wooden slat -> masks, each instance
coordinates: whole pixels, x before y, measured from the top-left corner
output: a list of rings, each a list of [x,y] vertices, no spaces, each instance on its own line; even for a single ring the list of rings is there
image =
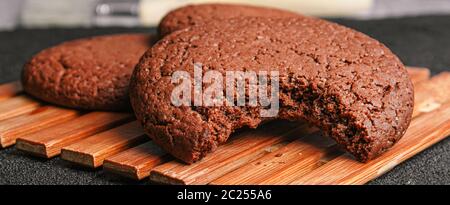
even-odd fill
[[[21,115],[22,114],[30,112],[34,110],[40,106],[40,103],[32,99],[25,96],[17,96],[6,100],[0,101],[0,120],[4,120],[10,118]]]
[[[349,155],[343,155],[333,160],[313,171],[292,181],[291,184],[363,184],[383,174],[402,162],[441,140],[446,138],[450,133],[450,102],[435,110],[435,111],[421,115],[413,120],[404,137],[391,149],[381,156],[366,163],[361,163],[355,160]]]
[[[294,141],[287,145],[252,162],[245,165],[211,182],[210,184],[259,184],[264,180],[270,177],[274,177],[278,173],[282,171],[282,168],[288,168],[291,164],[298,163],[296,164],[303,163],[305,170],[312,170],[320,166],[319,162],[335,157],[339,154],[335,141],[330,138],[322,136],[319,131],[304,134],[307,136]]]
[[[231,184],[235,183],[248,184],[284,184],[288,183],[292,176],[298,176],[313,170],[316,166],[314,165],[320,164],[316,161],[310,161],[326,154],[317,147],[312,147],[300,142],[294,142],[288,149],[295,152],[299,148],[310,155],[303,155],[303,159],[299,160],[298,156],[291,154],[285,155],[282,160],[288,162],[285,164],[281,164],[273,163],[273,161],[277,161],[282,159],[277,158],[276,155],[283,154],[284,150],[267,156],[255,163],[258,163],[263,166],[256,166],[252,163],[224,176],[220,179],[213,182],[215,184]],[[440,75],[429,81],[420,81],[415,88],[416,95],[421,96],[426,92],[427,93],[431,91],[422,89],[423,88],[428,88],[436,84],[445,87],[450,85],[450,79],[446,79]],[[421,109],[415,110],[413,116],[417,116],[424,111],[432,111],[430,107],[426,110]],[[446,101],[449,96],[437,96],[435,100],[442,101]],[[415,99],[415,104],[422,104],[425,99],[421,97]]]
[[[415,97],[414,112],[413,117],[420,113],[432,111],[444,103],[450,100],[450,72],[443,72],[433,77],[428,81],[422,82],[415,86]]]
[[[16,82],[12,82],[0,85],[0,100],[3,100],[14,96],[22,92],[22,86],[20,82],[21,81],[14,81]]]
[[[41,130],[77,117],[79,114],[76,110],[71,110],[50,106],[45,106],[37,109],[30,113],[24,114],[17,117],[1,121],[0,126],[0,144],[2,148],[15,144],[17,138],[36,131]]]
[[[215,176],[216,176],[209,171],[212,168],[204,166],[204,168],[208,170],[208,177],[197,177],[202,179],[183,179],[179,173],[186,170],[178,171],[173,171],[169,162],[168,165],[163,165],[156,168],[152,171],[151,179],[156,181],[163,182],[171,183],[194,184],[203,184],[211,181],[207,181]],[[231,180],[230,184],[234,184],[231,182],[242,183],[253,183],[256,181],[245,181],[252,177],[256,180],[260,179],[258,171],[268,171],[266,163],[262,163],[258,161],[254,163],[260,165],[261,169],[257,170],[251,168],[252,165],[247,165],[246,169],[244,165],[244,168],[242,172],[238,171],[236,175],[231,174],[230,179],[235,179],[235,181]],[[338,152],[333,148],[327,152],[317,152],[320,150],[320,146],[312,146],[304,143],[299,146],[299,143],[296,141],[287,146],[289,149],[294,150],[295,145],[300,150],[305,150],[306,153],[314,153],[314,156],[310,156],[312,157],[305,160],[311,162],[311,159],[317,159],[319,160],[325,156],[325,158],[329,158],[331,156],[336,157]],[[278,159],[271,161],[269,159],[268,163],[273,165],[273,161],[283,160],[276,157],[286,150],[282,150],[282,151],[271,154],[267,157],[273,159],[274,157]],[[288,161],[296,161],[300,160],[294,155],[295,151],[285,155],[284,159],[290,158]],[[224,183],[228,177],[224,177],[223,180],[218,179],[215,183]],[[313,163],[308,164],[311,168],[315,167],[316,161]],[[169,176],[164,173],[164,170],[170,170],[168,172],[173,176]],[[194,171],[187,174],[182,175],[189,178],[189,174],[194,174]],[[249,174],[241,174],[244,173],[248,173],[250,170],[256,171]],[[158,179],[157,177],[161,177],[163,179]],[[203,159],[202,161],[198,163],[203,163]],[[211,154],[215,156],[215,153]],[[286,164],[290,164],[287,161]],[[276,174],[276,171],[272,172]],[[220,174],[224,174],[223,172]]]
[[[131,179],[140,180],[149,176],[150,170],[154,167],[160,164],[168,161],[172,159],[172,157],[152,142],[148,142],[135,147],[119,153],[111,157],[106,158],[104,162],[104,170],[124,176],[131,178]]]
[[[294,137],[299,135],[294,133],[307,127],[297,128],[292,127],[289,133],[289,137],[274,143],[269,143],[261,148],[257,144],[257,148],[252,147],[243,151],[239,149],[245,143],[252,142],[243,140],[241,144],[234,147],[227,144],[236,144],[242,141],[237,140],[244,137],[249,134],[244,132],[243,136],[235,137],[228,143],[219,148],[215,153],[210,154],[211,156],[220,155],[215,157],[207,157],[201,161],[192,165],[187,165],[178,161],[171,161],[155,168],[152,172],[151,179],[158,182],[189,184],[205,184],[215,180],[213,183],[220,182],[222,176],[256,159],[264,159],[264,157],[271,155],[279,159],[272,162],[277,162],[286,163],[294,153],[289,147],[300,149],[296,144],[300,144],[305,147],[302,153],[315,149],[320,149],[323,151],[315,151],[323,155],[315,160],[312,160],[311,167],[317,168],[317,161],[323,163],[336,157],[341,151],[337,149],[332,142],[325,147],[313,146],[319,138],[314,138],[308,135],[300,140],[296,140],[288,144]],[[104,161],[105,169],[111,171],[119,173],[137,179],[141,179],[149,175],[149,171],[156,166],[172,158],[150,141],[139,146],[132,148],[109,157]],[[408,72],[415,85],[419,82],[428,82],[424,80],[429,79],[429,70],[420,68],[408,68]],[[91,137],[87,138],[85,143],[79,142],[80,145],[76,148],[69,146],[68,152],[77,153],[72,161],[83,160],[82,154],[75,149],[84,150],[84,154],[89,153],[91,157],[96,155],[94,150],[88,151],[88,148],[83,148],[83,144],[87,146],[88,139],[92,139],[91,144],[95,144],[96,140]],[[444,102],[434,100],[421,108],[420,112],[429,112],[440,106]],[[26,143],[30,148],[31,143],[19,140],[18,146],[23,148]],[[106,136],[110,130],[95,136]],[[91,165],[96,166],[96,160],[92,157]],[[442,77],[437,81],[442,82],[449,82]],[[99,157],[97,162],[101,162],[106,157]],[[442,98],[441,94],[434,96],[438,100]],[[99,148],[99,154],[103,149],[108,151],[108,148]],[[310,142],[310,147],[306,147],[305,142]],[[426,86],[422,86],[424,90],[430,89]],[[45,151],[46,147],[41,145],[41,149]],[[443,83],[439,86],[445,86],[448,84]],[[40,146],[34,145],[34,149],[38,148]],[[31,152],[38,155],[45,156],[35,152]],[[81,137],[83,139],[92,134]],[[219,151],[225,149],[221,155]],[[169,170],[163,173],[162,169]],[[279,155],[280,151],[285,154]],[[274,131],[269,129],[269,133]],[[108,137],[103,137],[105,141]],[[273,176],[280,172],[275,172]],[[85,160],[90,157],[84,157]],[[325,143],[326,141],[318,141]],[[268,151],[265,149],[273,149]]]
[[[150,152],[142,152],[142,148],[137,147],[126,151],[125,153],[121,153],[116,156],[111,157],[106,159],[104,163],[104,167],[108,170],[131,178],[138,179],[142,179],[149,176],[150,172],[150,169],[157,165],[153,162],[155,158],[158,159],[161,157],[159,155],[155,156]],[[287,123],[281,126],[287,129],[292,129],[295,127],[293,123]],[[276,125],[280,123],[272,122],[275,124],[267,123],[272,127]],[[138,160],[129,160],[137,157]],[[234,138],[239,138],[238,136]]]
[[[113,129],[92,136],[70,145],[61,149],[61,157],[66,160],[89,167],[94,168],[101,166],[105,158],[149,140],[141,126],[136,120]]]
[[[302,175],[307,173],[319,167],[333,159],[343,154],[347,153],[343,150],[337,144],[330,147],[320,152],[315,152],[310,154],[308,158],[304,158],[297,161],[291,166],[284,167],[277,172],[275,172],[272,176],[265,178],[258,182],[258,184],[265,185],[271,185],[276,184],[280,185],[287,184],[289,178],[284,176],[289,176]],[[305,151],[305,156],[309,154]],[[306,151],[310,151],[312,149],[307,149]]]
[[[161,182],[165,182],[167,180],[166,182],[170,183],[191,183],[187,180],[179,179],[175,179],[174,177],[168,176],[164,176],[164,173],[158,173],[158,170],[162,171],[161,172],[165,169],[170,169],[171,167],[170,163],[166,164],[168,165],[163,165],[159,167],[156,168],[152,173],[151,179],[157,181]],[[429,73],[428,69],[416,68],[412,68],[409,72],[413,81],[421,81],[426,79],[429,78]],[[203,177],[205,178],[200,178],[204,181],[198,181],[192,183],[200,183],[201,184],[207,182],[208,177]],[[208,176],[214,176],[211,172]],[[169,171],[170,173],[174,173],[173,171]],[[163,178],[159,179],[158,178],[158,177],[162,177]],[[209,177],[212,178],[214,177]]]
[[[27,135],[21,137],[17,139],[17,147],[18,149],[41,157],[50,158],[60,154],[62,147],[67,146],[77,141],[92,135],[112,128],[121,124],[132,120],[133,116],[128,113],[97,112],[96,112],[91,112],[80,117],[52,127]]]
[[[232,172],[211,183],[214,184],[283,184],[289,182],[290,176],[296,176],[313,170],[319,164],[324,163],[320,161],[322,156],[327,155],[324,149],[320,145],[314,146],[309,143],[306,144],[301,141],[295,141],[286,147],[279,150],[238,169]],[[450,84],[450,80],[438,76],[429,81],[424,81],[415,86],[416,92],[419,96],[425,91],[421,88],[423,87],[429,88],[428,84],[440,84],[438,85]],[[416,99],[416,104],[422,104],[423,98]],[[442,101],[446,100],[449,96],[438,98]],[[294,154],[296,153],[303,153],[302,158]],[[420,110],[416,110],[415,116],[419,115],[421,111]],[[276,157],[279,155],[283,155],[283,157]],[[285,163],[274,163],[280,161]],[[325,140],[323,137],[319,140]]]
[[[417,69],[414,71],[419,71],[417,72],[410,72],[412,77],[411,77],[412,79],[415,83],[420,82],[428,78],[429,76],[429,71],[425,69]],[[156,181],[162,182],[167,179],[169,183],[171,181],[170,177],[162,177],[166,179],[160,180],[156,179]],[[173,167],[169,165],[171,164],[169,163],[166,164],[159,167],[161,167],[167,166],[167,168],[171,168]],[[181,182],[176,180],[171,182],[178,183],[185,183],[185,182],[181,180]],[[334,150],[334,147],[331,149]],[[334,153],[334,151],[331,152]],[[173,166],[176,167],[176,165]],[[157,171],[155,171],[156,174]],[[162,169],[164,168],[160,168]],[[158,169],[154,169],[156,170]],[[154,178],[153,180],[155,180]],[[417,77],[414,77],[415,76]]]
[[[430,70],[426,68],[420,67],[416,67],[406,66],[408,73],[413,84],[417,84],[419,82],[425,81],[429,79],[430,77]]]
[[[267,153],[272,152],[295,139],[304,136],[304,132],[310,132],[307,130],[318,130],[305,124],[296,127],[294,122],[292,127],[286,127],[287,122],[277,122],[261,129],[250,131],[234,138],[229,142],[217,148],[215,152],[208,155],[200,161],[190,165],[177,161],[172,161],[159,166],[153,169],[150,174],[150,180],[160,183],[179,184],[206,184],[216,179],[233,170],[246,164],[256,158],[259,158]]]

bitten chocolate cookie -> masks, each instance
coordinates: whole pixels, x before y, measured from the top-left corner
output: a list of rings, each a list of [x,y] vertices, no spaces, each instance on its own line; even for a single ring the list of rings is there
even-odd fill
[[[129,81],[133,70],[139,59],[145,51],[151,47],[152,39],[151,35],[141,34],[118,34],[116,35],[100,36],[70,41],[58,45],[44,50],[35,55],[24,67],[22,75],[22,81],[24,89],[28,94],[48,102],[67,107],[94,110],[122,110],[130,108],[128,94]]]
[[[247,5],[225,4],[212,3],[210,4],[204,4],[190,5],[178,8],[168,13],[161,21],[158,29],[161,36],[164,36],[177,30],[183,29],[188,27],[213,21],[221,21],[232,18],[241,17],[275,17],[279,18],[290,17],[296,17],[301,16],[296,13],[278,9],[254,6]]]
[[[304,119],[320,128],[326,135],[330,136],[360,161],[367,161],[384,152],[398,141],[404,134],[410,122],[413,105],[413,91],[412,84],[402,63],[392,52],[381,43],[361,33],[337,24],[314,18],[304,17],[289,19],[248,18],[229,19],[221,23],[210,23],[177,31],[163,38],[142,57],[133,74],[130,86],[131,103],[138,118],[154,141],[174,156],[188,163],[192,163],[200,159],[226,141],[232,132],[244,126],[257,127],[262,121],[275,118],[293,120]],[[180,82],[172,83],[173,74],[177,71],[185,71],[194,79],[194,63],[201,65],[204,74],[208,71],[216,71],[223,75],[228,71],[256,72],[265,71],[277,71],[279,75],[279,112],[274,118],[265,118],[261,116],[262,106],[197,106],[193,103],[186,105],[176,106],[171,99],[175,88],[180,87]],[[204,83],[200,86],[206,92],[210,84]],[[192,80],[188,87],[195,88],[194,80]]]

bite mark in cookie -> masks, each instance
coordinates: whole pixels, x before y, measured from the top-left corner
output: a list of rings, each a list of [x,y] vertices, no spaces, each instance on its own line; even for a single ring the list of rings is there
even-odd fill
[[[213,22],[180,30],[165,37],[143,56],[132,76],[130,97],[135,113],[152,139],[174,156],[188,163],[192,163],[200,159],[226,141],[235,130],[242,127],[257,127],[261,122],[275,118],[293,120],[304,119],[322,129],[324,133],[333,138],[360,161],[366,161],[374,158],[395,144],[403,135],[410,122],[413,105],[413,91],[411,82],[403,65],[397,57],[381,43],[361,33],[345,27],[319,19],[304,17],[286,19],[275,19],[252,17],[246,18],[229,19],[221,23]],[[194,63],[201,63],[204,70],[214,70],[223,74],[227,71],[277,71],[279,75],[279,111],[277,116],[273,118],[264,118],[260,116],[261,106],[174,106],[171,102],[171,92],[178,85],[170,83],[173,73],[180,70],[188,72],[193,77]]]

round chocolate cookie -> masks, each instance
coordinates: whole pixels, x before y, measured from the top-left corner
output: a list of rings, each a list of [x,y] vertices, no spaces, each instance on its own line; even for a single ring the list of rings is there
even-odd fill
[[[211,3],[209,4],[204,4],[190,5],[178,8],[168,13],[161,21],[158,29],[161,36],[164,36],[177,30],[183,29],[192,26],[202,24],[206,22],[217,21],[222,21],[226,19],[240,17],[275,17],[279,18],[290,17],[297,17],[301,15],[293,12],[278,9],[246,5],[228,4]]]
[[[264,121],[270,119],[305,120],[317,126],[360,161],[367,161],[384,152],[398,141],[404,134],[410,122],[413,105],[413,87],[403,64],[392,52],[381,43],[357,31],[323,20],[307,17],[276,19],[249,17],[250,18],[229,19],[221,23],[214,22],[177,31],[167,36],[161,40],[145,54],[136,67],[130,85],[131,102],[137,117],[153,140],[174,156],[188,163],[197,161],[226,141],[236,129],[247,126],[254,128]],[[185,82],[193,89],[196,81],[173,81],[173,74],[185,72],[193,79],[196,70],[193,64],[200,65],[205,75],[207,71],[215,71],[225,76],[228,71],[257,72],[278,72],[279,100],[279,109],[276,116],[267,118],[262,116],[260,112],[268,106],[258,102],[258,106],[224,106],[196,106],[192,96],[190,103],[179,106],[173,103],[173,91]],[[210,83],[202,83],[200,87],[206,92],[210,87]],[[268,91],[276,87],[276,81],[270,81]],[[226,92],[228,84],[221,89]],[[239,95],[235,91],[232,96]]]
[[[70,41],[58,45],[44,50],[35,55],[24,67],[22,75],[22,81],[24,89],[28,94],[48,102],[67,107],[94,110],[124,110],[130,108],[128,94],[128,89],[130,77],[135,66],[144,52],[151,47],[152,39],[151,35],[141,34],[118,34],[116,35],[100,36]]]

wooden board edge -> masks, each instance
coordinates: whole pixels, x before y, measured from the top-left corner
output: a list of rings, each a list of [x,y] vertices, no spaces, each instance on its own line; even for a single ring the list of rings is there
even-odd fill
[[[165,174],[158,171],[152,170],[151,172],[150,170],[149,180],[154,183],[172,185],[187,185],[184,181],[170,176]]]
[[[48,154],[48,153],[45,146],[41,144],[34,143],[30,141],[24,140],[19,138],[19,139],[16,140],[16,149],[24,152],[31,155],[44,158],[51,158]]]
[[[126,177],[133,180],[141,180],[145,178],[145,177],[138,173],[137,169],[134,168],[134,167],[121,164],[105,159],[103,163],[103,169],[108,172],[109,172],[122,176]]]
[[[77,164],[87,167],[92,168],[96,168],[100,166],[102,166],[95,163],[93,156],[84,153],[76,152],[76,151],[63,148],[62,147],[60,157],[64,160]]]

